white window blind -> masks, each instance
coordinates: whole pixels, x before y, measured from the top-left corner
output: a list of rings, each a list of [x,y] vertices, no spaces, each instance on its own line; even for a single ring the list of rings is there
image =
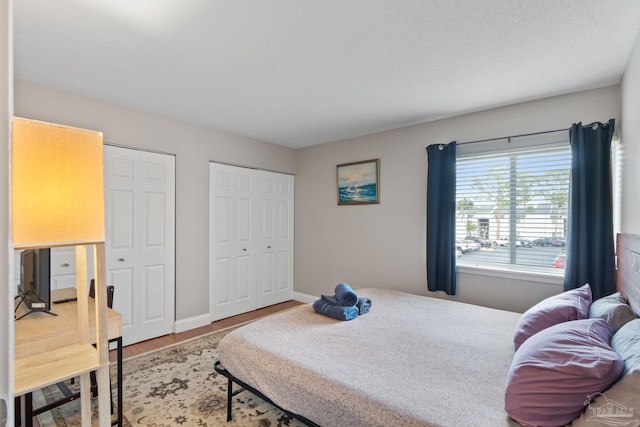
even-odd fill
[[[568,141],[560,144],[517,146],[496,152],[478,152],[471,154],[459,154],[456,167],[457,182],[456,197],[456,228],[458,265],[488,267],[563,275],[566,244],[568,201],[571,154]]]

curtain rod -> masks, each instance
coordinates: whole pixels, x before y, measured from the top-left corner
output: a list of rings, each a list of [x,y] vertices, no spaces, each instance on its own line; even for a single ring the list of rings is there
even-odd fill
[[[552,133],[566,131],[570,131],[570,127],[565,129],[560,129],[545,131],[529,133],[500,137],[491,138],[476,140],[460,142],[456,142],[457,145],[461,145],[478,143],[485,142],[494,141],[506,139],[510,143],[511,138],[515,138],[522,137],[539,135]],[[432,145],[438,145],[440,150],[442,150],[446,144],[440,143],[435,144],[430,144]],[[425,147],[428,149],[429,146]]]
[[[459,145],[469,144],[499,140],[505,139],[509,140],[512,138],[540,135],[565,131],[569,131],[571,128],[566,128],[564,129],[560,129],[552,130],[537,132],[521,134],[514,135],[501,137],[483,139],[479,140],[466,141],[457,143]]]
[[[515,138],[522,137],[539,135],[552,133],[566,131],[570,131],[572,128],[565,128],[561,129],[552,130],[522,134],[500,137],[483,139],[479,140],[466,141],[462,142],[458,142],[457,145],[471,144],[476,143],[486,142],[507,139],[509,143],[511,138]],[[583,125],[583,127],[591,127],[595,130],[599,125],[608,126],[609,123],[594,122],[589,124]],[[430,144],[433,145],[439,145],[442,151],[444,144],[440,143],[438,144]]]

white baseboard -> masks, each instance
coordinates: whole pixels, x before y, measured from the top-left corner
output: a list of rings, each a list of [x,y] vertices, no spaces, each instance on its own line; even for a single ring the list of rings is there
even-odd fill
[[[174,324],[174,333],[178,333],[183,332],[200,327],[209,325],[212,322],[210,314],[204,314],[189,318],[176,321]],[[297,301],[305,303],[312,303],[319,298],[315,296],[297,292],[293,292],[292,298]]]
[[[211,322],[211,317],[209,313],[197,316],[186,319],[175,321],[174,327],[175,333],[179,333],[200,327],[209,325]]]
[[[298,292],[293,292],[293,299],[300,302],[307,303],[311,304],[312,303],[319,298],[319,297],[302,293]]]

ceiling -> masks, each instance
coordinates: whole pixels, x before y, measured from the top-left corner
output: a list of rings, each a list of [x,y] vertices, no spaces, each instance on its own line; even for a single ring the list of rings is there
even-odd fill
[[[640,27],[640,0],[173,0],[14,0],[14,77],[129,107],[293,148],[340,140],[500,106],[619,83]]]

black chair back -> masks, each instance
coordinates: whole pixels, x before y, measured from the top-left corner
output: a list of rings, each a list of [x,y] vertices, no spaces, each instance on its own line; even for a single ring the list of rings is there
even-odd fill
[[[115,288],[114,285],[108,285],[107,288],[107,304],[108,308],[113,308],[113,300]],[[89,294],[90,298],[95,298],[95,279],[91,279],[90,283]]]

